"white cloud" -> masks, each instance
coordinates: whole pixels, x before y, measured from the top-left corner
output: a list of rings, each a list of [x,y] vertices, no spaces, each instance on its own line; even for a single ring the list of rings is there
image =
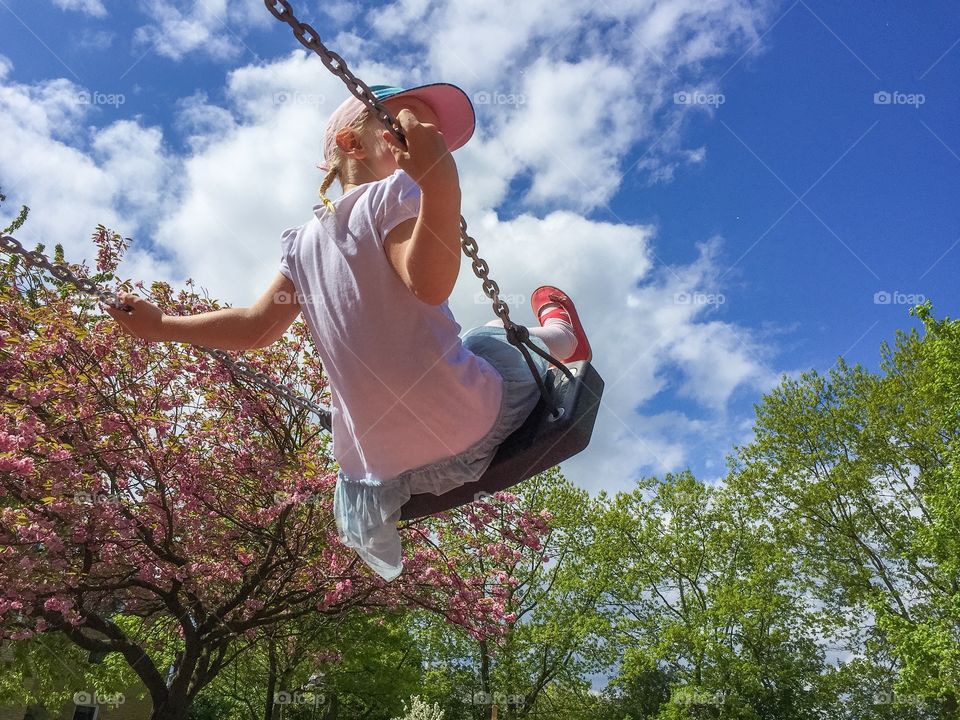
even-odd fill
[[[326,116],[339,104],[345,92],[337,79],[304,52],[294,51],[290,56],[265,66],[246,66],[231,73],[226,87],[227,107],[217,107],[199,95],[181,103],[180,124],[189,128],[195,153],[183,161],[182,170],[185,192],[179,204],[165,217],[156,237],[159,244],[176,254],[184,272],[234,304],[251,303],[278,271],[280,231],[307,220],[321,177],[315,166],[322,156],[321,139]]]
[[[521,96],[526,102],[478,107],[482,133],[498,139],[508,146],[514,171],[534,178],[525,200],[532,203],[560,202],[583,209],[608,203],[621,183],[620,174],[636,167],[652,182],[669,182],[679,167],[702,160],[702,150],[683,148],[682,118],[686,112],[710,108],[673,106],[673,93],[711,79],[703,69],[709,61],[761,50],[759,30],[774,4],[769,0],[613,0],[587,4],[566,0],[532,0],[511,6],[508,14],[501,5],[473,0],[399,0],[368,11],[358,23],[358,8],[339,2],[320,9],[341,25],[351,21],[352,29],[331,41],[314,12],[298,7],[302,21],[313,21],[326,42],[354,64],[355,58],[379,56],[389,63],[397,82],[409,85],[442,79],[462,86],[471,94]],[[136,30],[135,41],[177,61],[193,53],[232,62],[256,50],[243,39],[250,28],[277,24],[258,0],[202,0],[143,0],[150,22]]]
[[[683,381],[676,389],[680,395],[694,400],[715,411],[723,411],[735,389],[746,387],[756,390],[767,390],[777,382],[766,366],[768,351],[745,330],[711,317],[720,314],[728,303],[735,302],[725,291],[719,280],[718,256],[722,247],[718,238],[698,245],[700,253],[696,261],[686,266],[664,270],[651,282],[636,289],[631,297],[630,306],[644,309],[645,320],[656,334],[659,351],[684,372]]]
[[[71,261],[92,260],[94,254],[86,237],[101,222],[125,234],[145,234],[165,209],[156,198],[171,199],[171,161],[162,151],[160,131],[126,120],[110,121],[100,128],[88,128],[87,123],[106,118],[117,109],[82,102],[85,90],[66,80],[60,79],[29,86],[6,82],[0,85],[0,180],[12,208],[24,203],[32,209],[30,220],[19,233],[22,241],[45,243],[48,248],[60,241]]]
[[[91,141],[91,155],[115,191],[115,202],[126,216],[145,218],[164,216],[177,193],[177,188],[174,182],[176,161],[165,153],[162,143],[162,131],[156,127],[145,128],[130,120],[120,120],[95,133]]]
[[[601,204],[615,193],[620,183],[618,166],[631,144],[629,128],[632,123],[626,105],[610,101],[630,83],[630,72],[595,57],[579,63],[537,61],[526,73],[522,92],[525,102],[515,113],[509,114],[500,134],[501,141],[534,177],[527,198],[534,203],[557,202],[579,209],[586,210]]]
[[[152,22],[137,28],[134,34],[135,43],[142,46],[151,46],[159,55],[175,60],[180,60],[190,53],[205,55],[217,60],[235,60],[247,53],[256,54],[244,41],[243,37],[250,28],[256,26],[264,27],[273,20],[262,3],[255,0],[162,0],[144,0],[143,7]]]
[[[67,10],[78,11],[96,17],[105,17],[107,12],[102,0],[54,0],[54,4],[62,9]]]
[[[178,101],[176,105],[176,125],[179,131],[185,135],[188,143],[195,152],[202,149],[211,143],[232,133],[236,127],[236,121],[229,110],[209,103],[206,93],[198,92],[193,95]]]
[[[359,7],[357,3],[350,2],[347,0],[333,0],[321,3],[320,10],[330,17],[336,22],[342,25],[354,20],[359,11]]]
[[[501,4],[481,2],[399,0],[388,7],[369,11],[366,20],[377,36],[389,42],[416,42],[427,62],[409,65],[410,83],[439,78],[458,84],[473,94],[520,96],[525,102],[492,102],[478,107],[482,134],[490,131],[506,145],[519,173],[529,173],[533,181],[525,200],[534,203],[562,202],[570,207],[588,208],[606,204],[621,184],[620,174],[636,162],[656,182],[669,181],[678,167],[701,160],[700,152],[683,148],[682,117],[690,107],[674,105],[674,93],[705,80],[705,62],[726,56],[759,51],[758,30],[767,16],[770,3],[738,0],[611,0],[599,3],[541,0],[512,4],[507,14]],[[640,148],[639,158],[631,159],[631,148]]]

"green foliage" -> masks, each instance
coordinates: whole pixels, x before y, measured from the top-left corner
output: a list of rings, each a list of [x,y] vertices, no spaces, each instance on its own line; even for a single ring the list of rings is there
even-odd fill
[[[358,612],[346,618],[331,619],[320,616],[310,616],[276,627],[240,653],[235,661],[216,678],[205,693],[204,707],[220,720],[262,720],[265,707],[270,706],[274,717],[286,720],[330,718],[365,718],[369,720],[387,720],[402,711],[403,701],[421,686],[421,656],[415,640],[408,632],[403,616]]]
[[[873,675],[876,683],[868,690],[879,697],[911,697],[911,712],[931,712],[930,717],[952,717],[956,710],[956,687],[960,677],[960,567],[960,475],[958,469],[958,431],[960,427],[960,327],[956,321],[934,319],[929,303],[912,311],[923,321],[925,334],[899,332],[894,347],[882,346],[882,374],[838,362],[826,375],[813,372],[785,381],[758,406],[755,442],[740,450],[731,481],[744,496],[751,496],[775,526],[782,542],[801,562],[800,571],[812,580],[810,590],[829,615],[826,627],[842,647],[890,669]],[[887,703],[903,717],[905,706]]]
[[[240,717],[237,713],[237,703],[208,690],[204,690],[193,702],[188,712],[188,720],[223,720],[227,718]]]
[[[9,705],[42,707],[55,716],[64,704],[72,702],[76,693],[96,694],[102,697],[112,697],[119,693],[128,693],[131,685],[135,685],[136,677],[127,665],[114,656],[108,656],[100,662],[91,662],[89,654],[57,632],[0,645],[0,707]]]
[[[643,716],[670,719],[691,717],[780,718],[806,718],[821,704],[821,699],[807,691],[823,671],[823,658],[815,643],[815,617],[803,602],[805,586],[795,573],[795,558],[779,544],[775,532],[752,507],[724,488],[710,488],[686,472],[641,482],[633,493],[617,495],[609,504],[603,522],[603,543],[621,549],[619,582],[609,588],[608,601],[616,640],[623,649],[623,663],[614,687],[631,694],[634,706]]]
[[[540,549],[527,548],[514,560],[479,554],[473,561],[516,577],[516,586],[487,588],[490,597],[504,597],[506,612],[516,615],[517,621],[500,643],[478,640],[430,615],[415,620],[415,631],[428,658],[423,695],[441,704],[449,720],[490,718],[493,703],[497,705],[499,720],[526,717],[583,717],[596,703],[589,695],[588,675],[606,670],[616,657],[604,641],[608,624],[599,607],[604,589],[611,581],[608,564],[589,550],[595,542],[595,503],[584,490],[575,487],[555,469],[528,480],[516,489],[516,506],[536,512],[550,510],[549,530]]]
[[[11,234],[17,231],[25,223],[29,213],[29,208],[25,206],[22,206],[16,217],[12,220],[10,224],[1,231],[0,234]],[[0,206],[7,199],[0,188]]]

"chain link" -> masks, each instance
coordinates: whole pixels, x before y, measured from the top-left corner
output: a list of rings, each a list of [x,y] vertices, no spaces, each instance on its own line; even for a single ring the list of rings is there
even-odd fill
[[[12,254],[21,256],[28,265],[42,268],[58,279],[73,285],[82,292],[93,296],[109,307],[120,310],[131,309],[119,302],[115,295],[104,290],[87,278],[78,277],[68,266],[52,263],[39,251],[27,251],[18,240],[11,236],[1,236],[0,241],[0,250]],[[303,397],[287,386],[277,384],[269,376],[243,360],[235,360],[223,350],[197,346],[202,351],[221,361],[236,374],[307,411],[314,413],[319,417],[321,425],[327,429],[331,430],[331,417],[330,410]]]
[[[300,22],[294,14],[289,0],[264,0],[264,4],[274,17],[290,26],[296,38],[303,46],[317,54],[328,69],[343,80],[350,92],[365,105],[380,122],[384,124],[387,128],[402,145],[406,145],[405,136],[398,121],[376,97],[367,85],[350,71],[342,57],[326,48],[320,40],[319,34],[309,25]]]

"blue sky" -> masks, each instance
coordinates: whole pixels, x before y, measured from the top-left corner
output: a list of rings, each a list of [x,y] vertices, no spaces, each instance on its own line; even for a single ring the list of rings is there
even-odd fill
[[[938,315],[957,315],[960,255],[960,101],[960,20],[952,3],[744,2],[740,0],[597,3],[586,9],[571,1],[524,3],[507,19],[491,3],[401,0],[391,4],[294,2],[297,9],[368,83],[456,82],[472,96],[502,98],[478,107],[478,136],[456,155],[464,190],[464,213],[521,321],[533,322],[524,294],[548,281],[567,289],[577,302],[609,390],[592,448],[563,467],[572,480],[592,490],[629,488],[631,476],[688,468],[707,480],[721,477],[725,452],[748,439],[753,405],[782,373],[828,369],[839,356],[877,368],[880,342],[917,323],[907,315],[910,296],[932,298]],[[314,57],[307,57],[257,0],[216,1],[0,0],[0,182],[12,205],[29,204],[36,217],[19,235],[23,241],[63,242],[70,258],[92,257],[85,239],[98,221],[137,239],[122,272],[137,279],[194,280],[233,305],[250,304],[275,274],[280,231],[306,220],[314,199],[320,128],[345,92]],[[488,310],[474,299],[479,285],[465,264],[451,307],[464,328],[487,321]]]

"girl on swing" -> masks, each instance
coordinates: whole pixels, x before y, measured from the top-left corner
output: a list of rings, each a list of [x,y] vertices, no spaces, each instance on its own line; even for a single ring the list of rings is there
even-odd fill
[[[280,270],[267,292],[250,308],[230,308],[189,316],[168,316],[150,302],[131,294],[119,294],[130,312],[104,307],[128,332],[145,340],[182,342],[233,351],[264,347],[280,338],[301,311],[330,382],[334,457],[340,466],[333,505],[340,539],[389,582],[402,572],[402,549],[397,527],[402,505],[416,492],[440,494],[480,478],[502,442],[523,423],[538,402],[539,390],[521,353],[509,343],[500,319],[463,333],[447,305],[461,265],[460,230],[461,188],[452,152],[470,140],[475,123],[473,106],[464,92],[451,84],[434,84],[408,89],[373,85],[374,94],[399,121],[408,144],[405,150],[354,96],[342,103],[331,116],[324,135],[325,176],[310,221],[282,233]],[[556,287],[542,286],[533,292],[530,303],[540,325],[529,330],[532,342],[564,363],[591,359],[592,352],[571,299]],[[324,194],[337,178],[344,193],[334,201]],[[542,377],[547,373],[546,360],[530,352]]]

